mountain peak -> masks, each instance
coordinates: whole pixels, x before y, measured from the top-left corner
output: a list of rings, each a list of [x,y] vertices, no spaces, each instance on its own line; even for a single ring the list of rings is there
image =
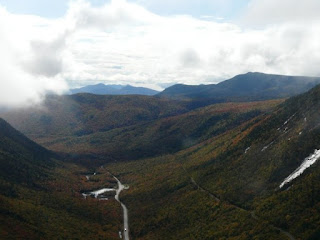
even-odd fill
[[[174,99],[190,99],[204,102],[200,105],[205,105],[219,102],[242,101],[254,101],[290,97],[305,92],[320,83],[320,78],[314,77],[292,76],[269,74],[258,72],[247,72],[249,73],[239,75],[217,84],[203,85],[192,86],[190,85],[175,85],[164,90],[159,96]]]

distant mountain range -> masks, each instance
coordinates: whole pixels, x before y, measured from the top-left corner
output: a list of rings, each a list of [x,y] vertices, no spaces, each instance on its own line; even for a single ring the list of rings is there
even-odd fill
[[[141,87],[136,87],[129,85],[108,85],[102,84],[90,85],[80,88],[70,89],[70,94],[89,93],[99,95],[140,95],[155,96],[163,98],[168,98],[178,100],[192,100],[194,107],[199,107],[216,103],[229,102],[266,100],[280,98],[285,98],[300,94],[309,90],[318,84],[320,84],[320,77],[290,76],[270,74],[266,74],[257,72],[249,72],[249,73],[238,75],[228,80],[223,81],[217,84],[201,85],[193,85],[177,84],[170,87],[161,92],[152,89]]]
[[[184,99],[195,100],[199,102],[212,103],[236,101],[251,101],[290,97],[307,91],[320,83],[320,77],[289,76],[268,74],[252,72],[246,74],[238,75],[230,79],[217,84],[205,85],[189,85],[179,84],[169,87],[156,96],[174,99]]]
[[[101,83],[99,84],[93,85],[89,85],[81,88],[71,89],[70,92],[71,94],[84,93],[89,93],[99,95],[146,95],[150,96],[155,95],[159,93],[158,91],[147,88],[141,87],[136,87],[129,85],[106,85]]]

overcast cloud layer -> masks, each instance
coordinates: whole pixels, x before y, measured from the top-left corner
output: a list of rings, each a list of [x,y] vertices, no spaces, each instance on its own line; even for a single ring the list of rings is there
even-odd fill
[[[159,89],[167,83],[184,83],[188,84],[215,83],[241,73],[252,71],[293,75],[305,75],[320,76],[320,4],[318,0],[252,0],[238,20],[231,23],[218,21],[213,18],[195,18],[186,15],[164,16],[157,15],[136,4],[122,0],[115,0],[108,4],[100,7],[92,7],[87,1],[75,1],[69,4],[69,8],[65,16],[59,19],[47,19],[35,16],[10,14],[5,8],[0,6],[0,105],[18,105],[28,102],[39,102],[45,93],[50,92],[62,93],[72,86],[78,86],[100,82],[138,85]]]

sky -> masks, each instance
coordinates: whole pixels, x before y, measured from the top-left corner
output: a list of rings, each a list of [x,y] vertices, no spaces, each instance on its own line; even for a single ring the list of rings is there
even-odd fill
[[[159,90],[176,83],[193,84],[213,84],[245,72],[260,72],[293,75],[320,76],[320,0],[174,0],[54,0],[0,0],[0,106],[15,106],[40,102],[48,92],[63,94],[70,88],[99,83],[112,84],[125,84],[148,87]]]

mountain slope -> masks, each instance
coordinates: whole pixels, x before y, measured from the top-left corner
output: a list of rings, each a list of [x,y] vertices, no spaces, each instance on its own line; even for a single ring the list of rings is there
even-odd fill
[[[75,135],[79,136],[84,135],[98,131],[105,131],[121,127],[129,126],[138,123],[142,123],[156,119],[179,114],[188,111],[187,103],[185,102],[162,99],[146,96],[114,96],[86,94],[78,94],[70,96],[48,96],[42,106],[13,110],[0,115],[16,128],[31,138],[35,135],[42,136],[60,135],[64,136],[69,135]]]
[[[302,239],[317,239],[320,235],[319,223],[320,218],[311,216],[319,216],[319,207],[320,195],[319,190],[320,170],[318,161],[314,163],[299,176],[280,189],[280,184],[302,164],[304,160],[320,148],[320,115],[318,110],[320,106],[320,87],[318,86],[307,93],[290,99],[271,116],[254,129],[237,144],[224,153],[198,168],[196,177],[203,186],[223,198],[235,203],[255,209],[258,215],[263,217],[278,226],[283,227]]]
[[[128,85],[113,85],[97,84],[95,85],[91,85],[79,88],[73,89],[70,90],[71,94],[84,93],[88,93],[102,95],[146,95],[151,96],[156,94],[160,92],[148,88],[140,87],[136,87]]]
[[[63,163],[52,157],[58,157],[30,140],[13,128],[4,120],[0,119],[0,239],[88,239],[118,239],[118,230],[121,223],[120,206],[115,200],[113,200],[100,204],[98,200],[91,199],[84,201],[80,191],[84,188],[96,186],[106,183],[97,178],[94,183],[86,182],[83,180],[79,172],[88,170],[68,164]]]
[[[44,177],[50,168],[54,167],[54,163],[49,159],[54,156],[49,151],[38,145],[27,138],[19,132],[11,127],[8,123],[1,119],[0,120],[0,178],[10,180],[11,182],[30,185]]]
[[[153,120],[146,123],[136,124],[130,126],[114,129],[107,131],[101,131],[79,137],[71,136],[37,139],[40,143],[53,150],[81,154],[90,153],[105,156],[104,159],[112,159],[120,161],[131,160],[176,152],[182,149],[192,146],[213,136],[218,135],[231,129],[240,124],[272,110],[280,101],[268,101],[264,102],[240,103],[234,103],[218,104],[195,110],[184,114]]]
[[[132,233],[138,239],[189,239],[230,239],[320,239],[320,212],[319,208],[320,196],[320,163],[316,162],[299,176],[280,189],[281,183],[302,164],[307,157],[320,147],[320,85],[305,94],[292,98],[277,107],[274,111],[238,125],[228,131],[175,154],[134,162],[118,164],[110,164],[109,168],[114,172],[121,175],[132,187],[123,197],[132,215]]]
[[[206,169],[214,178],[218,178],[222,176],[226,180],[224,173],[228,172],[228,168],[224,167],[229,160],[230,162],[227,166],[237,167],[244,170],[240,173],[235,173],[227,179],[231,182],[236,178],[244,192],[249,192],[256,194],[268,188],[273,189],[279,187],[279,181],[283,180],[299,166],[305,158],[312,154],[315,150],[320,148],[320,140],[319,136],[320,126],[320,115],[317,110],[320,106],[320,87],[318,86],[307,93],[293,98],[287,101],[274,113],[266,120],[256,127],[231,150],[214,160],[213,168]],[[253,184],[254,180],[259,179],[260,183]],[[241,187],[235,183],[231,188]],[[244,173],[248,174],[251,172],[250,177],[245,177]],[[220,181],[219,192],[223,187]],[[243,179],[244,183],[240,183],[239,179]],[[245,149],[250,148],[245,155]],[[211,189],[215,186],[210,183]],[[236,164],[234,159],[238,159]]]
[[[173,106],[171,101],[146,97],[137,98],[96,96],[88,94],[83,94],[67,97],[69,104],[55,97],[47,107],[36,115],[42,132],[35,132],[33,136],[50,138],[52,145],[62,143],[65,152],[72,151],[75,145],[81,150],[87,151],[91,147],[104,152],[103,159],[112,153],[120,158],[136,154],[138,161],[108,163],[105,168],[120,177],[122,181],[131,186],[122,197],[130,212],[130,231],[135,239],[288,239],[291,235],[298,239],[319,239],[320,235],[320,168],[319,162],[315,163],[298,177],[280,189],[280,184],[303,163],[306,158],[320,147],[320,85],[304,94],[292,98],[279,105],[277,101],[273,102],[217,104],[189,112],[184,102],[177,102]],[[104,223],[117,233],[117,229],[107,214],[99,215],[96,211],[103,211],[105,206],[112,213],[112,201],[103,204],[103,208],[96,201],[89,205],[79,199],[84,177],[79,175],[85,171],[77,170],[75,174],[65,173],[67,168],[61,168],[52,173],[56,180],[50,180],[50,186],[54,186],[56,196],[50,204],[50,215],[59,210],[62,218],[54,217],[64,222],[63,227],[68,226],[64,238],[76,237],[84,239],[87,231],[91,234],[89,238],[105,237],[106,233],[102,227]],[[6,214],[0,221],[3,225],[7,216],[22,216],[33,228],[35,216],[31,220],[27,218],[29,211],[39,213],[33,209],[22,214],[18,210],[19,205],[29,190],[19,190],[21,199],[14,203],[15,210],[7,214],[5,209],[10,209],[12,199],[17,193],[10,193],[11,185],[6,182],[6,193],[11,194],[0,199]],[[53,232],[63,232],[56,222],[42,227],[50,232],[40,233],[52,237]],[[46,192],[41,195],[31,187],[31,195],[38,196],[31,201],[47,205]],[[30,136],[37,130],[35,125],[28,126]],[[45,224],[48,214],[40,213],[40,217]],[[160,150],[154,157],[143,153]],[[174,148],[174,143],[185,143],[185,147]],[[25,117],[19,112],[15,117],[20,121]],[[78,132],[79,129],[89,129],[93,132]],[[128,108],[124,108],[130,100],[134,100]],[[146,117],[141,119],[140,113],[145,111]],[[58,207],[54,201],[60,195]],[[86,214],[93,211],[89,220]],[[51,139],[49,133],[56,135]],[[80,226],[85,226],[73,233]],[[122,119],[127,115],[129,119]],[[32,233],[39,237],[39,233]],[[115,239],[119,236],[112,235]]]
[[[52,150],[65,153],[80,154],[97,154],[103,156],[105,161],[109,159],[122,160],[130,160],[153,156],[166,153],[171,153],[193,145],[210,137],[216,135],[272,109],[282,101],[242,103],[229,103],[202,108],[188,112],[188,102],[183,102],[140,96],[129,97],[125,96],[101,96],[86,94],[52,98],[47,100],[45,109],[29,109],[12,112],[2,115],[20,130],[42,145]]]
[[[248,74],[238,75],[231,79],[221,82],[218,84],[193,86],[185,85],[175,85],[166,89],[156,96],[177,99],[192,99],[200,104],[205,104],[207,100],[209,103],[232,101],[252,101],[290,97],[299,94],[311,89],[311,88],[320,83],[320,78],[312,77],[288,76],[257,73],[246,73]]]

